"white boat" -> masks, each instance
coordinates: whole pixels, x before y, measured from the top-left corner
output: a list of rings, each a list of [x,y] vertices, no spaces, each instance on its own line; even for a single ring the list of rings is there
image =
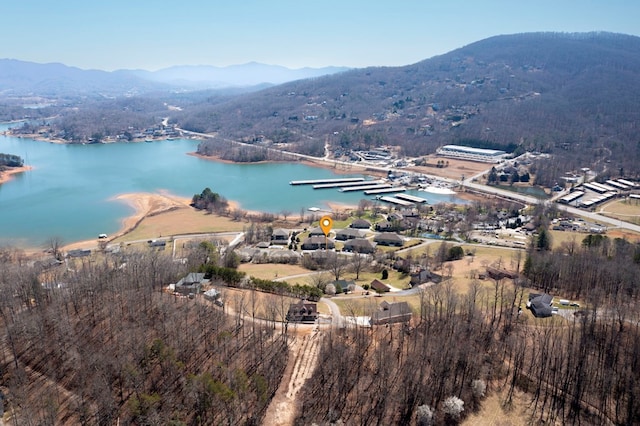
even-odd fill
[[[438,194],[442,194],[449,195],[456,194],[454,193],[456,192],[449,188],[445,187],[428,186],[423,188],[419,190],[426,192]]]

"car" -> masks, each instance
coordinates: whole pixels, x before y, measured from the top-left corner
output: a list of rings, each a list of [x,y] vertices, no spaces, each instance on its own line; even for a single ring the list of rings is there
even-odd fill
[[[576,302],[572,302],[571,304],[570,302],[570,306],[575,307],[580,307],[580,304]]]

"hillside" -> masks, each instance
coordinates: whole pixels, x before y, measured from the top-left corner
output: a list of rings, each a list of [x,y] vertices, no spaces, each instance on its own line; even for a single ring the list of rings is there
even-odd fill
[[[334,147],[348,149],[386,144],[399,146],[405,154],[413,156],[431,153],[440,145],[448,143],[470,143],[503,147],[515,144],[529,150],[554,153],[563,157],[563,167],[573,168],[593,165],[605,156],[611,169],[637,172],[638,154],[635,131],[640,114],[635,107],[640,91],[640,38],[612,33],[569,34],[549,33],[534,33],[493,37],[415,64],[397,68],[379,67],[353,70],[335,75],[293,82],[235,98],[216,106],[201,105],[191,107],[175,117],[181,126],[197,131],[218,132],[226,137],[248,141],[265,139],[288,144],[289,149],[316,153],[327,137]]]

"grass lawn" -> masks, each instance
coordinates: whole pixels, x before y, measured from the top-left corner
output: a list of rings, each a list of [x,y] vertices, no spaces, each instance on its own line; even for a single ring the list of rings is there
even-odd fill
[[[343,316],[370,316],[374,311],[378,310],[381,303],[385,300],[390,303],[405,301],[409,303],[414,315],[418,315],[420,311],[420,299],[418,295],[408,296],[393,296],[393,293],[387,293],[382,296],[378,296],[371,293],[369,296],[361,297],[339,296],[332,298],[332,301],[337,304]]]
[[[640,224],[640,204],[639,200],[631,199],[621,199],[610,202],[599,209],[599,213],[605,216],[617,219],[634,224]]]
[[[146,217],[141,221],[135,229],[125,235],[114,240],[112,243],[116,243],[136,240],[157,238],[162,236],[181,235],[180,234],[242,231],[247,224],[241,221],[234,221],[229,218],[210,214],[190,208],[181,208]]]
[[[295,275],[308,274],[312,274],[313,272],[299,265],[281,264],[274,264],[270,263],[262,264],[244,263],[239,266],[237,270],[244,272],[249,276],[252,276],[261,279],[273,280],[277,278],[281,278]],[[288,283],[293,284],[297,283],[300,284],[299,282],[292,281],[285,279]],[[309,279],[306,277],[302,277],[305,281],[305,285]]]

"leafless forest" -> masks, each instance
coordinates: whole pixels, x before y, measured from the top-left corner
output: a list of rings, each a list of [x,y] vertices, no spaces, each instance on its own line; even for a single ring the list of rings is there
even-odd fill
[[[238,316],[228,315],[219,307],[163,293],[161,287],[175,280],[184,271],[168,258],[148,253],[112,262],[81,264],[75,272],[53,277],[48,291],[41,286],[37,268],[4,263],[0,267],[1,280],[3,335],[2,376],[6,393],[5,408],[13,413],[13,424],[29,425],[52,424],[134,425],[199,424],[258,424],[281,378],[288,356],[286,341],[278,327],[243,323]]]
[[[478,408],[486,390],[506,389],[505,406],[510,406],[515,388],[524,391],[532,412],[532,421],[558,422],[562,424],[637,424],[640,420],[640,378],[638,368],[640,357],[640,317],[637,306],[639,261],[640,246],[625,241],[600,238],[596,245],[570,244],[555,252],[533,250],[527,255],[524,273],[528,280],[494,280],[490,291],[473,280],[466,295],[457,294],[445,283],[425,291],[421,297],[419,318],[412,327],[395,326],[374,328],[351,327],[341,332],[334,331],[325,338],[319,368],[308,383],[299,420],[299,424],[344,422],[348,424],[452,424]],[[529,293],[522,287],[524,283],[540,290],[588,300],[589,307],[560,320],[526,318],[518,309]],[[451,407],[447,400],[458,397],[464,404]]]

